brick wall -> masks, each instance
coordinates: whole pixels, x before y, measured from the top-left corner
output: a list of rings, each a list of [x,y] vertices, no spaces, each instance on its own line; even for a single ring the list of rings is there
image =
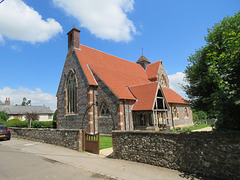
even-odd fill
[[[40,142],[57,145],[58,146],[60,146],[79,151],[83,151],[83,145],[82,130],[67,130],[51,129],[23,128],[10,128],[13,137],[18,137],[26,139],[35,141]]]
[[[240,165],[240,133],[223,133],[199,132],[185,133],[163,132],[129,131],[125,132],[121,131],[113,131],[112,135],[113,139],[113,158],[122,159],[144,163],[178,170],[189,173],[220,179],[240,179],[240,173],[239,169]]]

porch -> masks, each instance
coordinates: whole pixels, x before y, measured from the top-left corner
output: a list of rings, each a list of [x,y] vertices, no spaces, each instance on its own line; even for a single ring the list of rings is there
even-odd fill
[[[169,125],[168,112],[167,110],[163,110],[159,111],[157,110],[153,110],[155,111],[141,111],[133,112],[133,116],[134,130],[152,130],[157,131],[161,129],[165,129],[170,126]]]

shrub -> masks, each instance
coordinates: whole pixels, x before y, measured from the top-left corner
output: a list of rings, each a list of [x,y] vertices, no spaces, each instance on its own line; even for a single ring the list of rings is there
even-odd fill
[[[21,127],[22,128],[27,127],[28,123],[27,125],[27,121],[22,121],[16,118],[9,120],[5,123],[6,126],[11,127]]]
[[[0,111],[0,121],[5,121],[6,122],[9,117],[7,113],[3,111]]]
[[[53,121],[32,121],[32,128],[53,128]]]
[[[5,121],[4,121],[0,119],[0,125],[5,125]]]
[[[28,122],[27,120],[23,121],[20,120],[16,118],[14,119],[9,120],[4,124],[9,127],[14,127],[27,128],[28,126]],[[32,124],[32,128],[53,128],[53,121],[32,121],[31,124]],[[0,123],[1,125],[1,120]]]

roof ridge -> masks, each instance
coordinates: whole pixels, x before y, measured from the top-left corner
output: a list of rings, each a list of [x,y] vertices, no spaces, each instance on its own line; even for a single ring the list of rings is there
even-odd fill
[[[159,61],[156,61],[150,64],[158,63],[156,62],[162,62],[162,60],[157,60]]]
[[[151,84],[160,83],[156,81],[154,82],[149,81],[148,83],[141,84],[130,86],[128,86],[129,88],[134,87],[141,86],[149,84]]]

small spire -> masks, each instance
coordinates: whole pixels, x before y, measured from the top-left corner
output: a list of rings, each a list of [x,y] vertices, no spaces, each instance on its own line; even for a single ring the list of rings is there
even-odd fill
[[[142,56],[143,54],[143,47],[142,49]]]

